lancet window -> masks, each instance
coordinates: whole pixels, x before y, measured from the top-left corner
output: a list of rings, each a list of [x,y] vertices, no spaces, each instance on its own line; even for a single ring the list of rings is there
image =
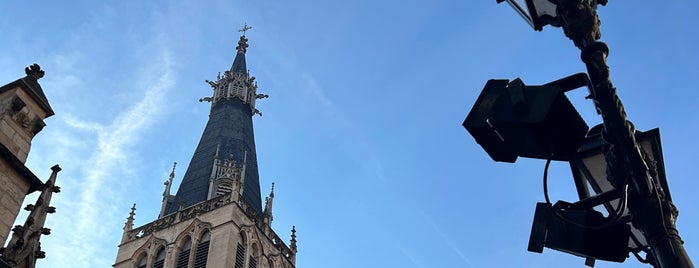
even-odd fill
[[[155,260],[153,263],[152,267],[155,268],[164,268],[164,264],[166,252],[164,247],[161,247],[157,252]]]
[[[136,266],[134,267],[139,268],[146,268],[148,259],[147,256],[147,255],[144,251],[137,259]]]
[[[176,262],[176,268],[186,268],[188,267],[191,250],[191,247],[192,243],[191,239],[188,235],[187,237],[185,237],[183,241],[184,241],[178,254]]]
[[[197,244],[194,259],[194,268],[205,268],[207,263],[208,258],[208,254],[210,242],[210,233],[207,229],[202,235]]]

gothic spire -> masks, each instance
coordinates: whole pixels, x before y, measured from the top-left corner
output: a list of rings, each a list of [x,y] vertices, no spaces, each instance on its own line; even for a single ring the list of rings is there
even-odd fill
[[[176,195],[166,207],[164,215],[177,211],[177,204],[182,203],[185,208],[213,197],[212,178],[219,156],[232,156],[231,160],[242,164],[242,173],[240,177],[241,188],[240,192],[243,198],[259,216],[263,213],[262,199],[260,189],[252,119],[253,114],[262,114],[255,107],[255,100],[268,97],[264,94],[257,94],[257,83],[254,78],[248,74],[245,61],[245,55],[248,46],[245,34],[251,27],[246,25],[239,31],[243,33],[238,44],[236,57],[230,70],[226,71],[214,81],[206,81],[211,87],[213,92],[212,96],[200,99],[212,103],[208,121],[199,143],[184,175]]]
[[[60,192],[60,187],[55,185],[57,174],[62,169],[57,165],[53,165],[51,177],[41,187],[41,193],[34,205],[30,204],[24,209],[31,211],[26,220],[24,225],[17,225],[12,229],[13,233],[7,248],[2,249],[2,258],[13,267],[34,267],[36,260],[45,257],[45,252],[41,251],[40,242],[39,240],[41,235],[50,235],[52,230],[44,227],[47,215],[56,212],[56,208],[49,205],[53,194]]]

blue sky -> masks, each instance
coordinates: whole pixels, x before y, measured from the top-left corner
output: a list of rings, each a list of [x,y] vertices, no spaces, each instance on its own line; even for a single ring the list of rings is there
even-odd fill
[[[276,182],[273,227],[281,237],[289,237],[291,226],[296,224],[299,243],[297,267],[583,267],[584,259],[547,249],[542,255],[526,251],[535,204],[544,200],[541,182],[544,161],[521,159],[515,164],[495,163],[460,125],[488,79],[521,77],[526,84],[541,84],[585,70],[576,47],[555,27],[536,33],[507,5],[496,5],[494,1],[306,1],[191,1],[72,1],[70,6],[54,1],[6,2],[1,9],[0,82],[7,83],[24,75],[22,68],[36,62],[47,72],[41,83],[57,115],[46,120],[47,126],[34,140],[27,165],[45,180],[56,162],[64,168],[57,180],[63,191],[53,201],[58,211],[47,220],[53,234],[41,239],[48,258],[39,261],[38,267],[108,267],[114,262],[123,225],[132,203],[137,203],[136,225],[142,225],[158,217],[163,186],[174,161],[179,162],[174,187],[178,186],[206,123],[209,106],[197,100],[212,93],[205,82],[231,66],[240,29],[245,22],[255,28],[249,32],[248,67],[259,83],[259,92],[271,95],[257,104],[263,115],[254,119],[262,192],[267,193],[272,182]],[[680,211],[678,226],[690,257],[699,257],[699,252],[699,199],[695,192],[699,121],[696,110],[699,54],[695,48],[699,38],[693,24],[697,2],[651,1],[640,3],[613,1],[600,9],[602,40],[609,44],[612,77],[631,119],[640,131],[660,127],[667,173],[674,201]],[[554,164],[549,188],[552,200],[572,200],[577,196],[565,164]],[[568,95],[590,126],[601,122],[581,88]],[[633,257],[622,264],[599,262],[596,267],[639,267]]]

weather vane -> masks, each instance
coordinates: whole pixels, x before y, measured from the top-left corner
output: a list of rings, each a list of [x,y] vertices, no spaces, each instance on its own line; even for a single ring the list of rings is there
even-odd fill
[[[245,23],[243,28],[237,31],[244,33],[243,34],[244,37],[246,32],[247,31],[251,29],[253,28],[249,26],[248,27],[247,23]]]

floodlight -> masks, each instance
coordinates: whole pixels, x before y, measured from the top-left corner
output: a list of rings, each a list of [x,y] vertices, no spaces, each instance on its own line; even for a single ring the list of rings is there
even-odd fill
[[[519,156],[523,157],[567,161],[575,155],[586,134],[588,127],[563,92],[571,89],[566,87],[579,85],[570,81],[583,76],[586,82],[588,77],[583,74],[577,74],[554,82],[538,86],[527,86],[518,78],[512,81],[506,80],[489,80],[463,123],[463,125],[474,138],[495,161],[513,163]]]

